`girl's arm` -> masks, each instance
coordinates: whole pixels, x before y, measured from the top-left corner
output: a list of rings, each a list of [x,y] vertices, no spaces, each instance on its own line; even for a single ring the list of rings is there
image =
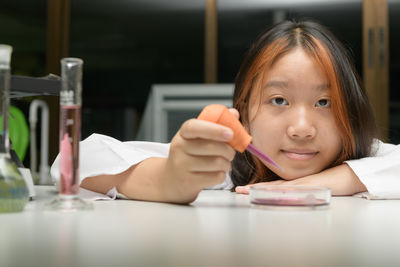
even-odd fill
[[[350,167],[346,163],[338,166],[325,170],[319,173],[308,176],[301,178],[296,179],[291,181],[279,180],[271,182],[261,183],[263,184],[278,185],[276,184],[289,185],[297,185],[318,186],[322,186],[327,187],[331,189],[332,195],[340,196],[351,195],[361,192],[367,191],[367,189]],[[245,186],[241,187],[237,187],[235,192],[239,193],[248,194],[249,186]]]
[[[194,201],[199,191],[193,183],[192,190],[187,189],[180,193],[176,192],[180,186],[173,181],[166,182],[165,172],[166,158],[148,158],[121,173],[112,175],[101,175],[87,178],[82,181],[81,186],[86,189],[104,194],[106,194],[111,188],[116,187],[117,191],[129,198],[133,199],[153,201],[164,202],[187,203]]]
[[[199,192],[205,187],[224,182],[225,174],[230,169],[230,162],[233,158],[235,153],[232,147],[226,143],[233,137],[232,130],[227,127],[210,122],[193,119],[185,122],[173,139],[171,143],[168,158],[148,158],[124,171],[120,173],[111,175],[102,175],[86,178],[80,185],[87,189],[98,192],[105,193],[115,186],[119,192],[132,199],[180,203],[189,203],[196,199]]]
[[[327,187],[331,189],[333,195],[352,195],[361,192],[368,191],[370,199],[400,198],[400,145],[385,144],[377,140],[372,146],[373,156],[365,158],[347,161],[346,163],[333,168],[328,169],[319,173],[291,181],[285,181],[281,180],[268,183],[266,184],[289,184],[312,185],[319,185]],[[248,186],[236,188],[237,193],[248,193]]]

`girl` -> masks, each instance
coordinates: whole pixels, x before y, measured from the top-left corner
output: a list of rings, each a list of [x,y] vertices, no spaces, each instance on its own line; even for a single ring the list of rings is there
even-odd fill
[[[231,129],[221,125],[195,119],[186,121],[171,141],[171,145],[142,142],[120,142],[107,136],[93,135],[81,143],[81,187],[105,194],[113,188],[128,198],[164,202],[189,203],[195,200],[199,192],[206,187],[232,189],[239,193],[248,193],[248,185],[258,183],[316,185],[329,187],[334,195],[350,195],[366,191],[376,197],[400,197],[400,178],[395,177],[400,168],[400,150],[397,146],[384,144],[376,140],[376,128],[370,105],[352,65],[344,49],[328,30],[315,22],[307,21],[300,22],[286,21],[273,27],[261,35],[249,50],[236,79],[233,111],[253,138],[253,143],[281,166],[282,170],[262,163],[251,155],[236,153],[227,143],[233,136]],[[53,176],[59,175],[55,163],[52,169]]]

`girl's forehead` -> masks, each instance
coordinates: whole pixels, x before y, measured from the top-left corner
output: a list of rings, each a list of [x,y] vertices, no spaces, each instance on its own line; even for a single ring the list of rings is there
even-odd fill
[[[263,85],[267,83],[272,83],[275,85],[285,85],[285,83],[297,83],[302,82],[300,83],[324,84],[328,83],[328,78],[326,72],[313,56],[307,53],[302,49],[298,48],[289,52],[277,59],[274,63],[269,66],[266,66],[265,70],[261,72],[261,77]]]
[[[321,66],[317,62],[314,56],[300,47],[296,47],[281,55],[276,58],[271,62],[270,66],[266,66],[268,72],[291,69],[289,70],[301,70],[305,68],[305,67],[317,70],[321,70]]]

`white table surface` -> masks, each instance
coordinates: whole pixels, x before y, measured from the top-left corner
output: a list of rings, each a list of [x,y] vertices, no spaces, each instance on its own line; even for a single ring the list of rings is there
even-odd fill
[[[211,266],[390,266],[400,266],[400,200],[370,200],[348,197],[334,197],[328,209],[316,210],[280,209],[263,209],[250,207],[248,195],[239,195],[226,191],[202,191],[196,201],[190,205],[180,205],[124,200],[94,202],[94,210],[68,213],[42,211],[42,206],[57,194],[52,187],[35,187],[38,197],[26,205],[24,212],[0,214],[0,267],[49,266]]]

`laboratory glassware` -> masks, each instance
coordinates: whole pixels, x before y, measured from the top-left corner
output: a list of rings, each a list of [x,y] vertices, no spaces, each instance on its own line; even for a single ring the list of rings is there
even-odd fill
[[[60,94],[60,115],[59,158],[60,168],[59,191],[58,197],[47,205],[47,209],[54,210],[70,211],[92,209],[92,204],[84,200],[79,197],[79,144],[81,137],[81,117],[82,95],[82,77],[83,61],[78,58],[63,58],[61,61],[61,80],[62,84]]]
[[[328,206],[331,198],[331,191],[329,188],[317,186],[288,185],[271,185],[259,184],[250,186],[249,192],[250,196],[250,203],[255,207],[288,207],[313,208]]]
[[[0,93],[1,97],[0,106],[0,118],[2,121],[0,124],[0,212],[15,212],[22,211],[29,199],[29,195],[25,181],[18,169],[16,163],[11,159],[10,152],[9,127],[8,123],[9,117],[9,102],[10,80],[11,76],[10,71],[10,66],[12,47],[8,45],[0,45]]]

